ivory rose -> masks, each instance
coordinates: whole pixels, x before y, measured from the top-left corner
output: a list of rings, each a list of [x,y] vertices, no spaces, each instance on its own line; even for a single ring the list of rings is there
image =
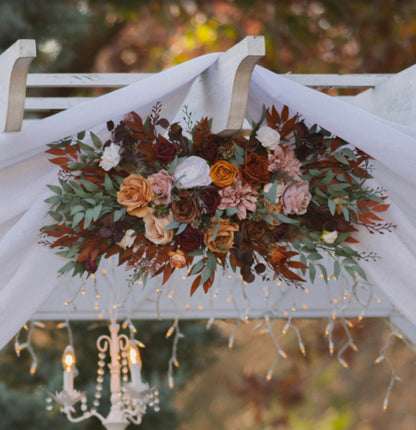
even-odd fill
[[[211,167],[210,172],[210,176],[214,184],[222,188],[224,188],[232,185],[235,179],[239,173],[239,170],[237,166],[227,161],[223,160],[219,160]]]
[[[101,168],[102,168],[106,171],[108,171],[115,167],[119,164],[120,160],[120,147],[114,143],[111,143],[110,145],[105,148],[99,164]]]
[[[273,151],[280,141],[280,136],[279,132],[267,126],[263,126],[256,132],[256,137],[260,142],[262,146],[272,151]]]
[[[286,215],[292,214],[297,215],[302,215],[306,213],[309,203],[311,199],[311,195],[309,191],[309,183],[306,181],[301,181],[297,184],[290,184],[284,191],[281,197],[281,201],[283,208],[283,213]]]
[[[163,245],[168,243],[172,241],[173,235],[173,230],[169,230],[165,231],[165,227],[171,223],[173,218],[170,212],[167,216],[161,217],[155,217],[151,211],[150,210],[146,216],[143,219],[145,226],[145,237],[152,242],[158,245]]]
[[[156,197],[153,200],[155,204],[161,204],[168,205],[171,201],[171,191],[174,184],[174,180],[164,168],[158,172],[151,175],[147,178],[151,185],[152,190]]]
[[[122,237],[121,241],[117,242],[117,245],[125,249],[132,246],[135,240],[136,236],[136,232],[132,229],[128,229],[124,234],[123,239]]]
[[[211,183],[210,172],[210,168],[208,164],[205,160],[200,157],[196,156],[190,156],[177,166],[175,170],[174,176],[177,182],[178,187],[185,189],[200,186],[206,186]]]
[[[321,239],[328,244],[333,244],[336,240],[338,236],[338,232],[336,230],[331,232],[324,230],[321,236]]]
[[[221,219],[218,221],[213,223],[211,229],[207,231],[204,235],[204,243],[211,251],[219,253],[225,253],[233,246],[234,238],[234,232],[238,231],[239,227],[237,223],[231,222]],[[214,233],[216,230],[216,235],[214,240]]]
[[[149,212],[149,208],[148,204],[152,199],[153,194],[151,185],[148,180],[135,174],[131,174],[124,179],[120,187],[120,191],[117,194],[117,199],[118,203],[125,207],[130,215],[140,217],[144,217]]]

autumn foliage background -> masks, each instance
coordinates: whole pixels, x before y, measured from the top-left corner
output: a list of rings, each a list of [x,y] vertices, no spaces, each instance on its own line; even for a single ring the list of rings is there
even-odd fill
[[[266,56],[259,64],[279,73],[396,73],[413,64],[416,57],[416,2],[400,0],[358,1],[341,2],[337,0],[311,1],[290,0],[283,2],[262,0],[246,1],[202,1],[78,0],[2,0],[0,4],[0,51],[4,50],[19,38],[33,38],[37,40],[38,56],[30,70],[40,72],[156,72],[208,52],[226,50],[248,34],[266,36]],[[395,341],[389,353],[403,382],[393,390],[388,413],[382,413],[382,403],[390,378],[390,372],[386,365],[375,366],[374,362],[390,331],[384,321],[354,321],[353,336],[359,350],[345,355],[350,367],[345,370],[334,357],[330,359],[324,333],[326,321],[302,321],[297,323],[304,338],[307,354],[305,359],[299,352],[295,333],[289,333],[281,340],[289,358],[281,361],[272,380],[267,382],[265,376],[275,357],[274,347],[266,338],[253,333],[254,323],[241,326],[236,335],[235,348],[231,351],[225,348],[227,338],[234,328],[233,322],[219,322],[214,332],[206,332],[203,325],[187,324],[187,343],[182,345],[181,367],[178,373],[178,388],[173,394],[163,391],[161,414],[146,417],[141,428],[179,429],[248,429],[253,430],[284,429],[357,430],[394,429],[412,430],[416,428],[415,393],[412,381],[416,376],[416,355],[400,341]],[[41,365],[36,376],[29,376],[30,359],[25,354],[17,360],[11,343],[0,355],[0,427],[13,430],[54,428],[95,429],[98,423],[69,425],[57,415],[49,416],[42,410],[45,390],[57,390],[61,382],[59,359],[67,339],[62,331],[36,329],[34,336]],[[148,346],[144,359],[146,378],[158,379],[163,385],[171,343],[163,339],[168,323],[137,324]],[[98,333],[85,324],[75,324],[74,332],[84,341],[79,353],[85,364],[77,383],[89,386],[88,375],[94,375],[95,358],[94,339]],[[345,341],[343,328],[337,328],[337,348]],[[277,332],[284,323],[276,322]],[[89,95],[78,91],[70,95]]]

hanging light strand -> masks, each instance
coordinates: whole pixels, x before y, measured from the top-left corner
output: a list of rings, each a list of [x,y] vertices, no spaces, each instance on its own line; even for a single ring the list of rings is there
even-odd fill
[[[166,338],[172,336],[175,332],[174,340],[173,338],[172,353],[168,365],[168,383],[170,388],[173,389],[174,385],[174,381],[173,374],[174,367],[179,367],[179,363],[177,359],[177,346],[180,338],[183,338],[184,336],[180,331],[179,327],[178,318],[176,318],[172,326],[168,330],[166,334]]]

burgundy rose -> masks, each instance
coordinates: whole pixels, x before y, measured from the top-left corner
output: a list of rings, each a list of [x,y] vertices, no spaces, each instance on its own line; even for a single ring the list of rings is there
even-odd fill
[[[179,200],[172,201],[172,210],[173,218],[177,221],[188,224],[192,223],[195,219],[201,215],[200,210],[196,201],[188,191],[184,191],[179,194]]]
[[[176,245],[186,251],[192,251],[201,248],[203,241],[204,235],[202,231],[193,228],[193,227],[189,225],[181,234],[174,237]]]
[[[213,187],[207,187],[201,190],[201,199],[204,205],[206,212],[206,214],[210,216],[213,215],[221,202],[221,198],[217,190]]]
[[[271,233],[273,240],[277,242],[283,237],[286,232],[286,228],[285,225],[281,224],[280,224],[273,229]]]
[[[214,142],[212,141],[208,141],[204,146],[202,153],[203,153],[203,157],[212,164],[213,164],[218,161],[219,157],[219,149],[218,145]]]
[[[91,274],[96,272],[98,266],[95,260],[92,260],[90,257],[88,258],[82,262],[83,265],[87,272]]]
[[[175,157],[177,153],[177,146],[173,143],[169,142],[166,138],[161,137],[159,141],[156,143],[155,148],[155,158],[159,161],[164,164],[171,162]]]

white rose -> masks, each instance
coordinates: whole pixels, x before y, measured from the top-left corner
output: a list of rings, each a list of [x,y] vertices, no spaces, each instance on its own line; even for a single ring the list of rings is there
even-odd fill
[[[128,229],[125,233],[123,237],[120,242],[117,242],[117,245],[125,249],[132,246],[134,242],[136,237],[136,233],[134,230],[130,229]]]
[[[178,186],[181,188],[190,188],[200,186],[207,186],[212,182],[210,176],[210,168],[207,162],[203,159],[199,157],[195,156],[191,156],[178,165],[175,170],[174,176]]]
[[[114,143],[111,143],[110,145],[105,148],[99,164],[105,171],[109,171],[112,168],[117,166],[120,161],[120,147]]]
[[[280,136],[279,132],[267,126],[263,126],[256,132],[256,137],[260,142],[262,146],[272,151],[274,150],[276,146],[280,141]]]
[[[329,244],[333,244],[337,238],[338,237],[338,233],[336,230],[331,232],[324,230],[322,235],[321,238],[323,241]]]

